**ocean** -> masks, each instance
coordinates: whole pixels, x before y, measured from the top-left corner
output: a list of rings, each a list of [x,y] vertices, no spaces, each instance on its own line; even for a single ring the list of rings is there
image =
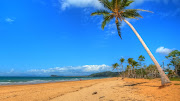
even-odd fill
[[[41,83],[56,82],[71,81],[87,80],[93,79],[97,79],[106,78],[104,77],[0,77],[0,85],[17,85],[32,84],[37,84]]]

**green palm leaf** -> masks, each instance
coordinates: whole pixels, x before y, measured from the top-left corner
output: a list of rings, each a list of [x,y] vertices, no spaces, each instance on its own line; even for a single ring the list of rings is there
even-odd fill
[[[116,22],[116,25],[119,37],[122,39],[121,34],[120,27],[121,23],[119,22],[120,21]]]
[[[116,63],[112,65],[113,70],[118,68],[119,64],[117,63]]]
[[[109,23],[112,18],[113,20],[114,15],[107,15],[109,16],[104,16],[104,22],[103,20],[101,28],[104,29],[105,26],[107,26],[105,25]]]
[[[131,0],[122,0],[121,5],[120,3],[121,7],[120,5],[120,10],[121,10],[128,6],[135,1]]]
[[[137,17],[143,18],[142,17],[139,13],[138,13],[136,9],[128,9],[127,11],[126,9],[122,15],[123,17],[128,18],[132,18],[137,19]]]
[[[104,7],[110,10],[113,10],[112,3],[108,0],[99,0],[100,2],[101,3],[102,3]]]
[[[97,10],[97,11],[91,14],[91,16],[98,15],[106,15],[110,13],[106,10]]]
[[[134,10],[141,11],[153,13],[152,11],[140,9],[136,9]]]
[[[102,5],[104,6],[105,10],[104,9],[102,10],[98,10],[95,12],[91,14],[91,16],[98,15],[103,15],[103,19],[104,17],[101,27],[103,30],[107,24],[114,18],[115,18],[116,25],[118,34],[121,39],[122,39],[121,34],[121,32],[120,27],[123,19],[129,18],[134,19],[138,19],[138,17],[142,18],[142,16],[137,12],[140,11],[152,12],[150,11],[139,9],[124,9],[128,6],[135,1],[131,0],[99,0]]]
[[[130,4],[134,2],[135,1],[127,1],[125,5],[125,7],[129,6]]]

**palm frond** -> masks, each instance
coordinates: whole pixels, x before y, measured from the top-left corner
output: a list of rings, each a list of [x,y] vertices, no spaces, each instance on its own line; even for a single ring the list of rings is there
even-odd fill
[[[113,0],[111,1],[113,8],[114,9],[119,9],[121,4],[121,0]]]
[[[121,58],[120,61],[122,63],[126,60],[123,58]]]
[[[137,63],[134,59],[132,62],[132,66],[134,67],[135,66],[139,66],[138,61]]]
[[[122,0],[120,6],[121,4],[120,9],[121,11],[125,6],[128,1],[129,0]]]
[[[142,17],[139,13],[138,13],[136,9],[127,9],[127,11],[126,9],[122,15],[124,18],[130,18],[137,19],[137,17],[143,18]]]
[[[133,58],[128,58],[128,63],[131,64],[132,64],[133,60]]]
[[[111,5],[113,6],[113,10],[114,8],[115,10],[116,0],[112,0],[111,3]]]
[[[121,23],[118,21],[117,20],[116,25],[119,37],[122,39],[121,34],[120,27]]]
[[[123,8],[125,6],[128,1],[129,0],[122,0],[121,5]]]
[[[91,14],[91,16],[98,15],[106,15],[110,13],[106,10],[97,10],[97,11]]]
[[[107,26],[105,25],[109,23],[112,18],[113,20],[114,15],[107,15],[109,16],[104,16],[104,22],[103,20],[101,28],[104,29],[105,26]]]
[[[148,10],[138,9],[125,9],[128,10],[134,10],[147,12],[154,13],[154,12]]]
[[[113,70],[118,68],[119,64],[117,63],[113,64],[112,65]]]
[[[135,1],[133,0],[122,0],[119,5],[122,5],[120,6],[120,10],[121,10],[128,6]]]
[[[113,10],[112,3],[108,0],[99,0],[99,2],[103,4],[104,7],[110,10]]]
[[[125,7],[129,6],[130,4],[134,2],[133,0],[131,1],[127,1],[125,5]]]

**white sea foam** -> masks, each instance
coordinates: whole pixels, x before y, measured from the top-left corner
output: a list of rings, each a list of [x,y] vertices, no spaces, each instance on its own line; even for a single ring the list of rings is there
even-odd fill
[[[18,85],[31,84],[36,84],[43,83],[56,82],[70,81],[76,81],[80,79],[76,78],[73,78],[75,79],[68,79],[54,80],[35,80],[27,81],[21,82],[23,81],[17,82],[0,82],[0,85]],[[7,80],[10,81],[12,80]]]
[[[50,79],[46,80],[48,79],[44,80],[38,79],[26,81],[17,81],[9,80],[0,82],[0,85],[17,85],[32,84],[47,83],[52,82],[56,82],[71,81],[77,81],[81,79],[81,80],[85,80],[94,79],[96,78],[70,78],[66,79],[68,78],[65,78],[61,79],[63,78],[59,79],[58,78],[54,80]],[[97,77],[96,79],[98,79]]]
[[[33,81],[29,81],[21,82],[23,81],[17,82],[0,82],[0,85],[18,85],[31,84],[35,84],[44,83],[53,82],[57,82],[68,81],[66,80],[31,80]]]

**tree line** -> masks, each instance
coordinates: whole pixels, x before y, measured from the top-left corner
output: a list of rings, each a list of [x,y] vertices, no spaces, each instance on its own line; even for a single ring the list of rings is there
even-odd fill
[[[129,58],[126,60],[123,58],[122,57],[119,61],[119,63],[116,63],[112,64],[112,66],[113,70],[117,70],[117,71],[122,78],[128,77],[129,78],[159,78],[160,76],[158,71],[155,65],[153,64],[149,64],[148,67],[145,63],[145,57],[142,55],[140,55],[137,60],[137,61],[134,59],[133,58]],[[172,77],[179,77],[180,75],[180,51],[176,50],[173,51],[166,56],[166,60],[170,60],[171,61],[167,64],[166,68],[163,68],[163,69],[167,76],[171,78]],[[173,67],[175,68],[173,69],[171,69],[170,66]],[[127,64],[126,66],[124,65],[125,63]]]

